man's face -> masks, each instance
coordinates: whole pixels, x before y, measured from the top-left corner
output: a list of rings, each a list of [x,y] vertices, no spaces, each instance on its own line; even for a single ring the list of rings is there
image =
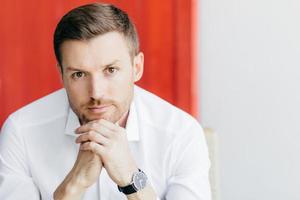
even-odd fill
[[[143,70],[143,54],[140,53],[132,60],[129,53],[129,49],[126,41],[122,34],[115,32],[110,32],[103,35],[100,35],[87,41],[70,40],[66,41],[61,45],[62,65],[62,73],[63,83],[68,95],[70,105],[79,118],[82,124],[98,119],[105,119],[114,123],[118,121],[128,110],[133,97],[133,84],[141,78]]]

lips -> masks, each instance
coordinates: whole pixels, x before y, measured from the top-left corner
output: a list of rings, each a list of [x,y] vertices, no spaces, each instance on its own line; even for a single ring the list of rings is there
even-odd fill
[[[101,106],[96,106],[88,107],[88,110],[93,113],[101,113],[107,111],[110,107],[112,105],[99,105]]]

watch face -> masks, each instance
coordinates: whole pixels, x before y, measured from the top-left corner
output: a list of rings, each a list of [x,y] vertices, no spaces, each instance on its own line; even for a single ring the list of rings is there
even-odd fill
[[[133,179],[134,187],[136,187],[137,190],[141,190],[142,189],[146,186],[147,180],[147,176],[142,172],[138,172],[134,175]]]

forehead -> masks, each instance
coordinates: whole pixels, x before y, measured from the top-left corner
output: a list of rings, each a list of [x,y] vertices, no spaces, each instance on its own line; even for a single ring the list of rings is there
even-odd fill
[[[85,66],[104,65],[114,60],[118,60],[123,61],[130,60],[130,53],[125,37],[121,34],[117,32],[110,32],[105,34],[97,36],[91,39],[87,40],[68,40],[62,43],[60,50],[62,57],[62,66]]]

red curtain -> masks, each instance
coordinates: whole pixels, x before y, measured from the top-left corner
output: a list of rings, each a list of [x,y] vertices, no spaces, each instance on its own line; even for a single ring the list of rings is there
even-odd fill
[[[42,96],[62,87],[56,66],[52,43],[53,33],[56,25],[64,13],[73,8],[86,3],[95,2],[84,0],[58,0],[40,1],[34,0],[20,1],[2,0],[0,8],[0,104],[0,127],[7,116],[17,109]],[[126,11],[137,26],[141,43],[141,49],[145,54],[145,73],[139,85],[151,91],[195,116],[197,115],[196,75],[195,38],[195,17],[196,0],[131,0],[123,1],[123,0],[107,1],[114,4]]]

